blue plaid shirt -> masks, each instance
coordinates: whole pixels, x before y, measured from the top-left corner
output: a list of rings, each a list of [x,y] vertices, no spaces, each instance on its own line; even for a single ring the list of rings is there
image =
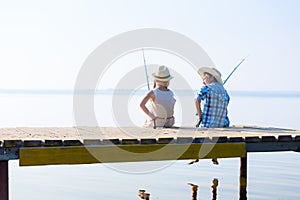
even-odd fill
[[[203,127],[207,128],[222,127],[228,127],[230,122],[229,123],[229,119],[227,115],[227,109],[229,102],[230,98],[227,92],[223,86],[223,85],[217,82],[214,82],[210,84],[202,87],[197,97],[197,100],[203,104],[202,115],[202,121],[200,126]]]

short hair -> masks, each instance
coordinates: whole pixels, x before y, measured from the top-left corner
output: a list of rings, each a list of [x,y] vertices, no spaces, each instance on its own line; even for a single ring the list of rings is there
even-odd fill
[[[214,78],[214,81],[218,82],[216,78],[211,74],[207,72],[202,73],[205,75],[207,75]]]

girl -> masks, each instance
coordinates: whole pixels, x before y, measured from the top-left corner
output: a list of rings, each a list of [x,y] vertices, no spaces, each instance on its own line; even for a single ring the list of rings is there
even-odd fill
[[[174,107],[176,100],[174,97],[174,93],[168,88],[170,80],[173,78],[170,74],[168,68],[165,66],[160,66],[157,73],[153,73],[154,81],[154,89],[149,91],[147,95],[143,99],[140,104],[141,109],[143,110],[148,117],[144,125],[146,127],[152,126],[153,128],[160,127],[164,127],[168,128],[173,126],[175,122],[174,113]],[[149,106],[145,106],[149,100],[150,103]]]

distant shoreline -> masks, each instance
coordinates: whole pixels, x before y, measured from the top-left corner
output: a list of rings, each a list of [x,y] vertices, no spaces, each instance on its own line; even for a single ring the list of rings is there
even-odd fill
[[[147,93],[147,90],[140,90],[118,89],[114,89],[92,90],[83,90],[77,91],[70,89],[0,89],[0,95],[72,95],[76,94],[81,95],[134,95],[143,95]],[[300,91],[234,91],[227,90],[230,96],[241,97],[251,97],[272,98],[300,98]],[[196,94],[198,90],[194,89],[193,91],[189,90],[179,89],[181,90],[172,89],[178,95],[189,95]]]

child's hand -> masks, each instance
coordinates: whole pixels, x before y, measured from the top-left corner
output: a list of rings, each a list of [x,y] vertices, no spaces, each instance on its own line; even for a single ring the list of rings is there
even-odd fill
[[[196,125],[197,129],[199,127],[202,121],[202,119],[199,119],[198,123]]]

